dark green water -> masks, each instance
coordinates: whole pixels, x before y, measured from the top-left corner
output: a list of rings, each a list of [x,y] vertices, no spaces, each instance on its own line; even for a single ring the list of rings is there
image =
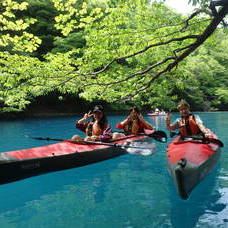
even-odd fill
[[[127,228],[158,227],[228,227],[228,156],[227,145],[228,113],[199,113],[205,125],[214,131],[225,144],[219,165],[200,185],[195,188],[189,200],[185,201],[179,199],[166,167],[166,161],[165,152],[167,144],[156,142],[157,152],[153,156],[145,157],[133,155],[126,155],[88,166],[43,175],[0,186],[0,227],[7,228],[31,227],[70,228],[76,227],[81,228],[118,228],[123,227]],[[62,138],[69,138],[78,131],[74,128],[74,121],[79,118],[50,118],[8,121],[1,121],[0,152],[32,147],[49,144],[47,142],[28,139],[24,135],[57,137]],[[144,117],[159,129],[165,130],[163,117],[153,118],[146,116]],[[113,127],[125,116],[109,116],[109,121]]]

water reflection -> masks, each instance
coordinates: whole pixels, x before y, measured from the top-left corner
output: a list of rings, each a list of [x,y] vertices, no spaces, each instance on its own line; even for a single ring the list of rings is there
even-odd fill
[[[164,204],[158,205],[157,199],[161,195],[165,196],[165,188],[161,189],[158,196],[157,189],[152,188],[155,185],[161,186],[163,171],[162,167],[156,173],[157,168],[153,164],[154,157],[147,157],[130,155],[126,155],[119,158],[76,169],[48,174],[32,178],[6,185],[1,189],[0,193],[2,197],[0,201],[0,225],[5,224],[1,227],[17,226],[22,227],[48,227],[68,227],[145,227],[149,224],[157,225],[162,223],[165,212]],[[160,218],[156,219],[158,213]],[[156,209],[156,213],[152,213]]]
[[[0,192],[0,213],[1,217],[6,213],[12,213],[20,208],[26,207],[26,205],[31,204],[31,202],[39,200],[46,197],[48,195],[54,195],[58,192],[67,190],[77,189],[77,194],[80,193],[79,198],[83,190],[83,186],[85,187],[84,191],[91,191],[93,198],[94,202],[102,202],[105,196],[105,192],[110,182],[110,173],[117,168],[119,162],[113,162],[105,161],[109,163],[109,165],[100,162],[98,166],[96,164],[83,167],[46,174],[11,183],[9,184],[1,185]]]
[[[166,116],[151,116],[150,119],[152,120],[152,124],[155,128],[156,130],[160,130],[164,125],[165,120]]]

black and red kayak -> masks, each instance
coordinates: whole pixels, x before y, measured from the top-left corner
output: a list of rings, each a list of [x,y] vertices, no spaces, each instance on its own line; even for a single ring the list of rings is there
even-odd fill
[[[44,138],[38,137],[40,138],[31,137],[36,139],[62,141],[59,143],[51,144],[49,145],[19,150],[0,153],[0,184],[4,184],[10,182],[50,172],[83,166],[119,156],[127,153],[127,149],[132,149],[136,148],[141,149],[141,147],[132,145],[132,143],[143,140],[149,136],[159,138],[159,131],[155,132],[151,131],[150,134],[132,135],[124,136],[119,139],[111,142],[113,143],[91,142],[77,142],[70,140]]]
[[[220,147],[223,147],[223,143],[217,139],[216,135],[213,135],[213,138],[194,137],[188,137],[182,138],[179,136],[174,139],[169,145],[167,149],[167,158],[168,168],[176,186],[177,190],[179,194],[182,199],[188,199],[189,196],[194,187],[205,177],[214,169],[217,164],[220,157],[221,153]]]

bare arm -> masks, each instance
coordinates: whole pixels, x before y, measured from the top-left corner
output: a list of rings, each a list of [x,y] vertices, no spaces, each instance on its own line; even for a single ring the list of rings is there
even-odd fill
[[[93,114],[90,112],[89,113],[85,113],[82,119],[78,120],[77,123],[80,124],[84,123],[84,121],[85,121],[91,117],[92,117]]]
[[[123,125],[122,126],[126,125],[130,120],[130,117],[129,116],[119,124]]]
[[[140,114],[139,118],[141,122],[144,126],[145,129],[153,130],[153,127],[150,123],[143,119],[143,118]]]
[[[177,121],[174,122],[174,124],[171,124],[171,115],[168,115],[166,118],[166,125],[167,129],[171,131],[174,130],[179,129],[179,125]]]

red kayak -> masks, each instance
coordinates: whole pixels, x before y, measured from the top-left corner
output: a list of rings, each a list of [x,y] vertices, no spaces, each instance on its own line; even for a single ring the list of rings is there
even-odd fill
[[[116,146],[112,146],[115,144],[100,145],[99,143],[94,145],[85,143],[75,143],[70,140],[60,140],[64,142],[43,146],[32,148],[13,151],[0,153],[0,184],[2,184],[45,173],[55,171],[78,167],[105,160],[125,154],[127,152],[124,146],[123,147],[120,145],[126,145],[126,143],[130,143],[136,141],[140,141],[148,137],[143,133],[142,135],[135,135],[125,136],[115,141]]]
[[[194,187],[205,177],[212,171],[218,162],[221,152],[220,147],[223,146],[222,142],[218,140],[215,134],[213,139],[207,139],[190,137],[183,139],[180,138],[180,136],[176,137],[169,145],[167,149],[167,158],[168,168],[171,175],[177,188],[178,193],[182,199],[188,199],[189,196]]]

